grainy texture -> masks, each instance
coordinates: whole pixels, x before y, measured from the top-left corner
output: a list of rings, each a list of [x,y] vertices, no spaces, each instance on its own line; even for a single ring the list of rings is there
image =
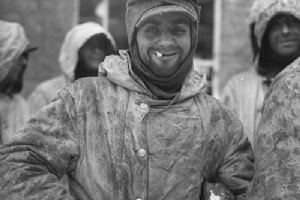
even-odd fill
[[[2,200],[15,199],[72,199],[64,185],[59,182],[59,178],[68,173],[72,180],[70,184],[72,194],[79,199],[104,200],[115,199],[124,200],[140,198],[152,200],[161,199],[186,199],[195,200],[199,198],[204,179],[211,180],[221,183],[228,187],[238,198],[242,199],[252,178],[253,172],[253,157],[250,144],[243,134],[241,123],[229,112],[222,107],[217,100],[201,92],[203,88],[203,80],[201,75],[194,71],[188,77],[177,100],[172,104],[168,101],[157,100],[150,98],[148,93],[133,80],[128,72],[128,54],[122,51],[121,56],[112,56],[107,58],[100,70],[100,77],[96,78],[81,79],[60,92],[56,99],[50,104],[40,110],[30,121],[13,142],[0,148],[0,188],[0,196]]]
[[[299,135],[300,131],[300,122],[299,118],[300,114],[300,60],[298,59],[278,75],[278,76],[273,83],[270,90],[267,95],[265,101],[262,114],[261,121],[258,128],[258,142],[255,150],[256,160],[256,170],[249,196],[249,200],[279,200],[283,199],[292,200],[296,200],[300,199],[300,173],[299,169],[300,161],[300,153],[299,149],[300,145]]]

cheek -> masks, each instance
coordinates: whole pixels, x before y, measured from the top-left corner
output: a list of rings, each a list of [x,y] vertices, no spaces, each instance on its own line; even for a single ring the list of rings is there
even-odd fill
[[[181,47],[183,51],[184,56],[188,55],[188,53],[189,53],[192,46],[191,42],[191,38],[190,37],[186,37],[184,38],[183,38],[179,40],[178,39],[178,43]]]
[[[138,35],[137,38],[137,42],[138,52],[141,57],[144,58],[147,56],[148,49],[151,47],[151,42],[144,37],[142,37]]]
[[[293,32],[295,34],[298,36],[300,36],[300,27],[298,27],[294,29]]]
[[[276,50],[278,47],[278,40],[277,42],[279,35],[275,33],[271,33],[269,36],[268,40],[270,47],[274,50]]]

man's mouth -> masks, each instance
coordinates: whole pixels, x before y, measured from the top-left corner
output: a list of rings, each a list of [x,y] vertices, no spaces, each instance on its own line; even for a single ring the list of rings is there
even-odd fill
[[[154,53],[156,57],[160,58],[165,57],[169,57],[173,56],[177,54],[177,52],[164,53],[157,51],[154,52]]]

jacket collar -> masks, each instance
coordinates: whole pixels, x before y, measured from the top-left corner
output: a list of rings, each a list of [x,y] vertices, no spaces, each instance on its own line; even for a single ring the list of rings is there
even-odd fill
[[[105,76],[109,80],[114,83],[129,90],[137,92],[149,97],[154,100],[153,96],[140,79],[134,74],[132,74],[131,67],[131,63],[128,51],[122,49],[119,56],[114,55],[106,57],[104,62],[100,65],[99,70],[99,76]],[[205,90],[207,83],[205,75],[200,73],[200,69],[193,67],[191,71],[187,76],[184,82],[180,92],[177,96],[176,102],[179,102],[197,95]],[[166,101],[171,101],[169,100],[163,100]]]

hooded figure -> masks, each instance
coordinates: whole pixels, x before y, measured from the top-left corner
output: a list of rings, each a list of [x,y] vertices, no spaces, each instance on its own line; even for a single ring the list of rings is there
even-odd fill
[[[106,31],[103,27],[96,23],[92,22],[89,22],[80,24],[72,28],[66,35],[60,50],[59,61],[60,66],[63,73],[62,75],[43,82],[39,84],[29,97],[28,100],[31,114],[33,114],[43,106],[49,103],[57,91],[75,80],[79,78],[98,75],[98,66],[103,61],[105,56],[116,53],[116,46],[115,41],[110,33]]]
[[[300,128],[300,68],[300,58],[298,58],[290,65],[280,72],[273,82],[265,98],[263,107],[261,120],[258,127],[258,138],[256,146],[256,158],[255,156],[256,168],[255,175],[251,184],[251,188],[249,192],[249,200],[275,200],[280,199],[296,200],[300,199],[300,176],[299,172],[300,158],[299,150],[300,144]]]
[[[61,90],[49,104],[38,111],[23,130],[18,132],[18,137],[9,144],[0,148],[0,171],[2,189],[0,193],[3,200],[12,198],[21,199],[41,198],[46,199],[72,199],[71,194],[75,199],[106,200],[126,200],[133,199],[198,200],[202,194],[204,183],[215,183],[238,199],[242,199],[253,176],[253,155],[250,144],[243,134],[241,123],[214,98],[204,93],[205,83],[203,76],[194,68],[191,60],[195,50],[197,27],[199,16],[199,7],[196,1],[178,0],[129,0],[127,4],[126,21],[130,47],[129,51],[120,51],[118,55],[106,57],[99,70],[99,76],[81,79]],[[70,181],[70,194],[59,180],[64,174],[68,174]],[[212,192],[211,195],[218,199],[223,195]]]
[[[22,26],[16,23],[6,22],[0,20],[0,120],[1,124],[0,131],[0,144],[6,142],[13,136],[15,132],[23,126],[25,122],[29,117],[29,111],[27,103],[18,93],[20,93],[22,89],[23,85],[23,75],[26,69],[28,55],[30,51],[34,50],[34,48],[29,48],[29,42],[25,34],[24,30]]]
[[[243,73],[236,75],[229,80],[223,91],[221,98],[225,105],[235,113],[243,123],[245,132],[254,148],[256,143],[256,137],[257,127],[260,120],[262,107],[265,95],[274,77],[283,69],[300,55],[300,2],[297,0],[258,0],[253,3],[250,14],[250,35],[254,60],[253,67],[249,70]]]

